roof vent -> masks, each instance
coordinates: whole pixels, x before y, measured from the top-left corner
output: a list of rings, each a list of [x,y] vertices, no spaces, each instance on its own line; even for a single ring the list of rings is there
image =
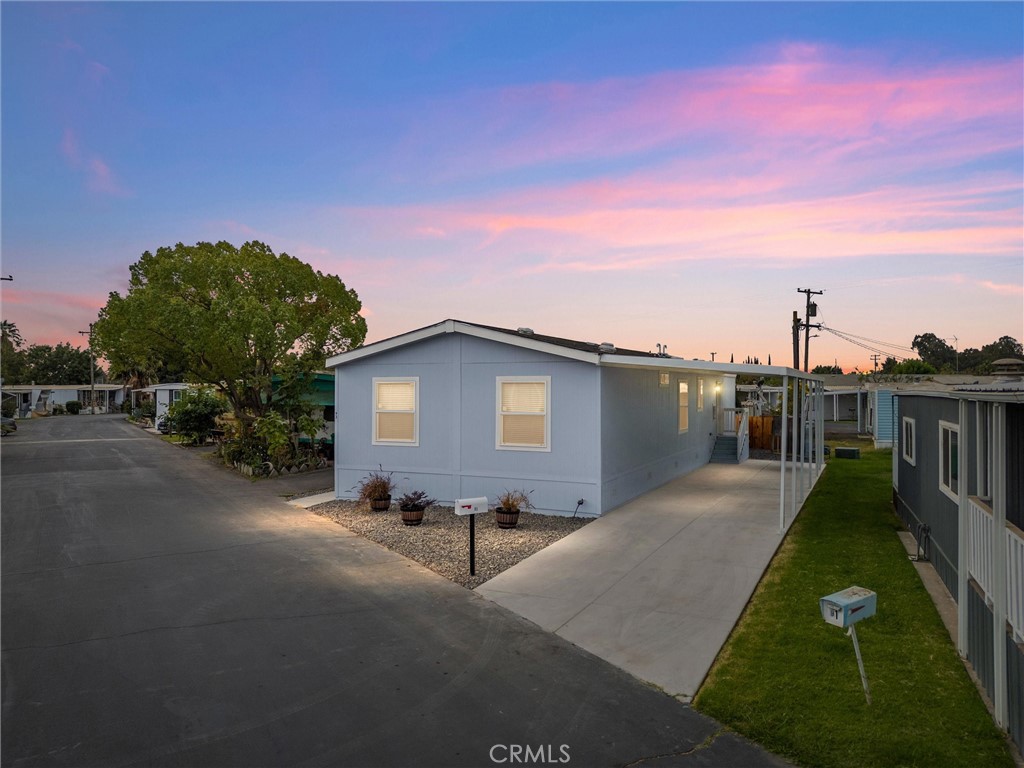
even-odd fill
[[[615,345],[609,342],[602,342],[598,348],[599,353],[604,354],[609,354],[614,353],[616,349]]]
[[[519,327],[516,332],[522,335],[533,335],[534,333],[533,329],[526,327]]]
[[[1024,361],[1012,358],[1003,358],[993,362],[993,374],[997,376],[1000,381],[1014,381],[1021,380],[1024,369]]]

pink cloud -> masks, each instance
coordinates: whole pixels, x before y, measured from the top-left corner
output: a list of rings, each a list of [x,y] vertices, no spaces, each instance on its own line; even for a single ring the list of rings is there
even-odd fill
[[[106,161],[97,154],[82,151],[77,135],[71,128],[65,128],[58,149],[72,170],[83,174],[87,188],[91,191],[105,195],[119,197],[129,196],[133,193],[122,185]]]
[[[101,307],[105,306],[107,299],[107,294],[101,297],[88,295],[62,292],[42,291],[12,288],[4,288],[3,297],[4,305],[65,306],[80,309],[90,309],[98,312]]]
[[[107,298],[66,292],[25,290],[5,287],[3,291],[4,319],[15,323],[21,331],[27,345],[69,343],[74,347],[87,348],[87,336],[80,335],[77,331],[88,331],[90,323],[96,320],[99,310],[105,305]]]
[[[808,45],[789,45],[760,60],[741,65],[576,83],[535,83],[490,91],[477,91],[445,103],[425,106],[416,131],[408,136],[407,151],[421,153],[430,140],[439,175],[472,173],[475,168],[513,168],[591,157],[613,157],[679,146],[696,141],[749,146],[761,142],[791,146],[796,153],[833,148],[892,151],[894,143],[911,149],[922,141],[966,132],[986,143],[973,142],[972,153],[1000,138],[1019,148],[1022,59],[928,66],[891,66],[853,52]],[[449,137],[439,153],[435,145],[438,134]]]
[[[1024,287],[1020,284],[1001,284],[986,280],[978,282],[979,286],[996,294],[1006,296],[1024,296]]]

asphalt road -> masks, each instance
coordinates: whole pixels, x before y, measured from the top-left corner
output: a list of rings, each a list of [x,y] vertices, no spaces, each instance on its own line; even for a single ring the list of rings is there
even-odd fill
[[[784,764],[688,707],[504,609],[320,517],[285,504],[269,482],[252,483],[113,417],[67,416],[21,422],[17,434],[0,441],[2,552],[2,765],[7,766],[477,766],[508,765],[751,766]]]

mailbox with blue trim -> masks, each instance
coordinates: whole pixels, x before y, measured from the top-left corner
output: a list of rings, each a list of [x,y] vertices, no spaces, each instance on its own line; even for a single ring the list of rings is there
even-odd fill
[[[822,617],[826,623],[843,628],[850,627],[857,622],[876,614],[877,593],[857,586],[853,586],[839,592],[820,598],[820,608]]]

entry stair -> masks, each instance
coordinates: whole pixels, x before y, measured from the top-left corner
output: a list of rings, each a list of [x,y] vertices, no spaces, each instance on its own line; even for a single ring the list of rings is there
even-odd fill
[[[716,439],[712,454],[709,463],[728,464],[739,464],[738,455],[738,438],[734,435],[719,435]]]

